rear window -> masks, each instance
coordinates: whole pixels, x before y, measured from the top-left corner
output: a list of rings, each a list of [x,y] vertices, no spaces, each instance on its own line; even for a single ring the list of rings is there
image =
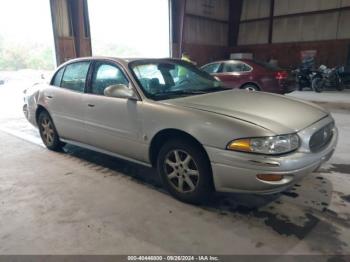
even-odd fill
[[[85,84],[90,62],[86,61],[82,62],[78,62],[67,65],[61,82],[61,87],[80,92],[84,92]]]
[[[64,67],[60,69],[56,74],[52,82],[52,85],[59,87],[61,84],[62,77],[65,69]]]
[[[274,71],[278,71],[282,69],[281,68],[277,66],[270,63],[257,60],[254,60],[254,64],[255,63],[263,67]]]

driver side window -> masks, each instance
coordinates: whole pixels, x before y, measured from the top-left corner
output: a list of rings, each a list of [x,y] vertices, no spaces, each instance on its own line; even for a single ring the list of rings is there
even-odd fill
[[[116,66],[107,63],[103,63],[99,62],[100,63],[96,63],[94,72],[92,78],[91,93],[94,94],[100,95],[104,95],[104,91],[108,86],[120,84],[127,85],[129,84],[129,82],[121,70]]]

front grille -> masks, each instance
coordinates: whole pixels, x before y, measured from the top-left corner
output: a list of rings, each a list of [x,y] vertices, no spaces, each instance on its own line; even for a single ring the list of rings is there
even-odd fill
[[[334,124],[333,122],[329,124],[328,124],[320,129],[311,136],[309,144],[310,149],[312,152],[316,152],[320,150],[326,146],[331,141],[333,134]]]

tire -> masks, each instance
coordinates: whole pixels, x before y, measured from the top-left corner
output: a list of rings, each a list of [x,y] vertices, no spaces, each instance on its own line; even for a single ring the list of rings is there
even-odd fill
[[[303,91],[303,89],[302,80],[298,77],[296,77],[295,80],[296,86],[298,91]]]
[[[157,161],[157,169],[164,186],[173,197],[183,202],[194,204],[201,204],[208,201],[214,189],[212,179],[212,173],[210,163],[206,155],[201,148],[194,143],[186,139],[182,140],[175,139],[177,140],[171,140],[164,144],[160,150]]]
[[[64,144],[59,140],[59,136],[57,132],[51,117],[50,116],[47,111],[43,111],[39,114],[38,121],[38,125],[41,138],[45,146],[49,149],[53,151],[61,151]]]
[[[316,78],[312,80],[312,88],[315,92],[319,93],[323,91],[324,87],[324,84],[322,79],[320,78]]]
[[[256,85],[252,84],[247,84],[243,86],[240,88],[246,90],[251,91],[259,91],[259,89]]]
[[[338,78],[336,86],[336,90],[341,91],[343,91],[345,88],[345,86],[341,78]]]

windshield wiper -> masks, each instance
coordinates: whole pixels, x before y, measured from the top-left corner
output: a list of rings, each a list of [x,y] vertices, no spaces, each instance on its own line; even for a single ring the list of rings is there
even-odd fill
[[[180,91],[176,91],[163,93],[156,94],[156,96],[164,96],[166,97],[171,96],[175,96],[190,95],[203,94],[207,93],[206,91],[202,90],[178,90]]]
[[[182,91],[177,91],[173,93],[182,94],[203,94],[207,93],[206,90],[180,90]]]
[[[171,92],[155,94],[154,96],[159,97],[166,98],[176,96],[196,95],[198,95],[205,94],[218,91],[223,91],[228,89],[229,88],[218,87],[214,87],[212,88],[197,90],[180,90]]]

